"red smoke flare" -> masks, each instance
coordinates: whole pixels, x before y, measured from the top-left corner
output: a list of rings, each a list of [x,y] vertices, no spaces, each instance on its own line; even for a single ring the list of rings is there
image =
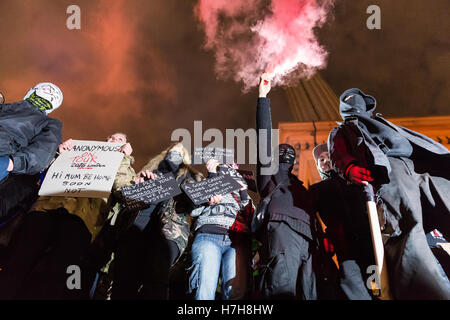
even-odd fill
[[[244,83],[244,92],[256,85],[260,74],[265,71],[271,73],[273,85],[281,85],[298,78],[311,76],[316,70],[325,67],[327,54],[326,50],[320,45],[314,32],[314,28],[322,26],[325,22],[334,0],[273,0],[268,9],[264,0],[200,0],[194,10],[196,15],[203,25],[206,36],[205,48],[214,50],[216,59],[216,72],[220,78],[230,78]]]

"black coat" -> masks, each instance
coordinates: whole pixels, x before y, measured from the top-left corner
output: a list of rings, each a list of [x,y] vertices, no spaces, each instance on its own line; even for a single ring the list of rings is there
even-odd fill
[[[268,206],[267,213],[269,215],[268,220],[277,221],[283,221],[289,224],[295,230],[310,239],[312,239],[311,226],[312,222],[311,213],[311,203],[308,197],[307,191],[302,182],[291,173],[292,166],[288,167],[284,164],[280,164],[278,172],[271,175],[264,175],[262,171],[273,165],[273,161],[269,163],[263,164],[260,155],[259,145],[260,135],[258,133],[257,177],[257,188],[261,197],[265,197],[268,194],[277,186],[280,181],[284,181],[283,185],[272,194],[271,202]],[[270,100],[267,98],[258,98],[256,122],[257,132],[259,133],[261,129],[267,130],[267,143],[266,147],[267,153],[267,158],[272,158],[272,139],[271,134],[272,126],[270,108]]]
[[[376,100],[358,89],[349,89],[340,96],[340,112],[344,122],[330,132],[328,142],[330,153],[330,157],[334,167],[343,175],[348,166],[353,163],[373,171],[377,184],[389,183],[388,175],[391,170],[388,157],[403,157],[419,161],[423,167],[422,172],[434,172],[438,175],[448,175],[450,171],[450,152],[444,146],[421,134],[394,124],[383,118],[378,114],[371,117],[376,107]],[[353,104],[348,103],[345,99],[352,94],[364,98]]]
[[[338,254],[338,259],[344,261],[349,259],[349,255],[355,255],[355,247],[360,252],[366,252],[363,256],[373,258],[370,234],[370,228],[366,208],[366,201],[363,192],[363,187],[355,184],[351,184],[334,172],[330,178],[321,181],[310,186],[308,192],[312,201],[314,209],[319,213],[321,218],[327,227],[326,231],[335,247]]]
[[[62,125],[60,121],[49,117],[25,100],[11,104],[0,104],[0,156],[10,156],[15,164],[12,173],[19,174],[36,174],[42,171],[48,166],[55,155],[58,147],[62,140]]]

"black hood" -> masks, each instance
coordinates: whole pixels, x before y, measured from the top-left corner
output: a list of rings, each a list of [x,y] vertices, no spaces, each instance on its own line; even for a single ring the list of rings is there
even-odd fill
[[[376,107],[376,102],[375,98],[369,95],[363,93],[360,89],[354,88],[346,90],[340,97],[340,102],[339,111],[342,119],[352,116],[362,116],[371,117],[373,112]],[[347,98],[351,96],[351,98]]]

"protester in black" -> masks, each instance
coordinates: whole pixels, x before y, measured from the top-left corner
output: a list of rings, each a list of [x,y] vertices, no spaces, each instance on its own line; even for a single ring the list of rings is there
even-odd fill
[[[0,196],[2,204],[0,208],[0,219],[4,218],[14,210],[17,211],[17,206],[24,202],[29,203],[29,198],[36,189],[34,187],[38,180],[38,174],[46,168],[55,155],[62,138],[61,130],[62,126],[60,121],[46,116],[61,105],[63,97],[59,87],[49,83],[41,83],[32,88],[22,101],[10,104],[0,104]],[[19,175],[27,175],[27,177]]]
[[[303,299],[312,300],[316,299],[315,277],[312,268],[311,244],[313,239],[311,228],[312,219],[310,207],[306,189],[298,179],[291,173],[295,160],[295,151],[292,146],[285,144],[279,145],[279,153],[277,159],[264,162],[264,158],[272,159],[271,132],[272,128],[269,98],[265,98],[270,89],[270,79],[268,74],[263,74],[260,81],[256,120],[257,131],[264,130],[267,134],[267,139],[264,144],[267,150],[260,149],[262,136],[258,135],[258,148],[257,181],[258,191],[262,199],[278,186],[277,190],[273,192],[266,214],[265,222],[262,227],[262,246],[260,250],[261,262],[261,282],[259,287],[264,298],[277,299]]]
[[[313,149],[314,158],[322,181],[310,186],[309,191],[314,205],[326,226],[326,235],[333,245],[339,265],[339,285],[346,298],[350,300],[371,300],[372,297],[366,283],[368,276],[372,275],[372,271],[367,272],[369,266],[375,264],[365,203],[362,186],[350,183],[349,181],[338,175],[332,167],[330,162],[327,144],[320,144]]]
[[[425,136],[405,128],[394,125],[377,114],[373,116],[376,105],[375,99],[358,89],[348,89],[340,97],[340,112],[344,122],[331,131],[329,138],[330,157],[335,168],[353,182],[366,185],[371,183],[376,191],[379,207],[384,213],[380,223],[384,239],[385,254],[391,292],[396,299],[450,299],[450,290],[448,284],[443,280],[441,271],[427,243],[425,233],[438,228],[447,239],[450,234],[450,161],[450,152],[442,145]]]

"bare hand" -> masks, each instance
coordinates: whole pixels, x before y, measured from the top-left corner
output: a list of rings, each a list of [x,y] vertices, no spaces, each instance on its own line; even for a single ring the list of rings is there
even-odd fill
[[[154,180],[157,178],[157,174],[152,172],[148,170],[146,170],[141,172],[140,172],[138,176],[135,181],[136,183],[137,184],[138,184],[150,179]]]
[[[259,86],[259,97],[266,97],[269,92],[271,89],[271,84],[270,75],[267,73],[263,73],[261,76]]]
[[[74,144],[72,139],[71,139],[66,140],[66,141],[59,145],[58,149],[59,153],[61,153],[65,150],[69,150],[73,148]]]
[[[9,162],[7,170],[9,172],[13,170],[14,166],[14,165],[13,161],[10,157]]]
[[[208,172],[213,173],[217,173],[217,167],[219,163],[218,160],[214,159],[209,159],[206,164],[206,169],[207,167]]]
[[[210,198],[209,205],[213,205],[218,204],[223,201],[223,197],[220,195],[215,195]]]
[[[131,143],[126,143],[126,144],[122,146],[119,150],[119,152],[121,152],[128,156],[131,155],[131,154],[133,150],[130,144]]]

